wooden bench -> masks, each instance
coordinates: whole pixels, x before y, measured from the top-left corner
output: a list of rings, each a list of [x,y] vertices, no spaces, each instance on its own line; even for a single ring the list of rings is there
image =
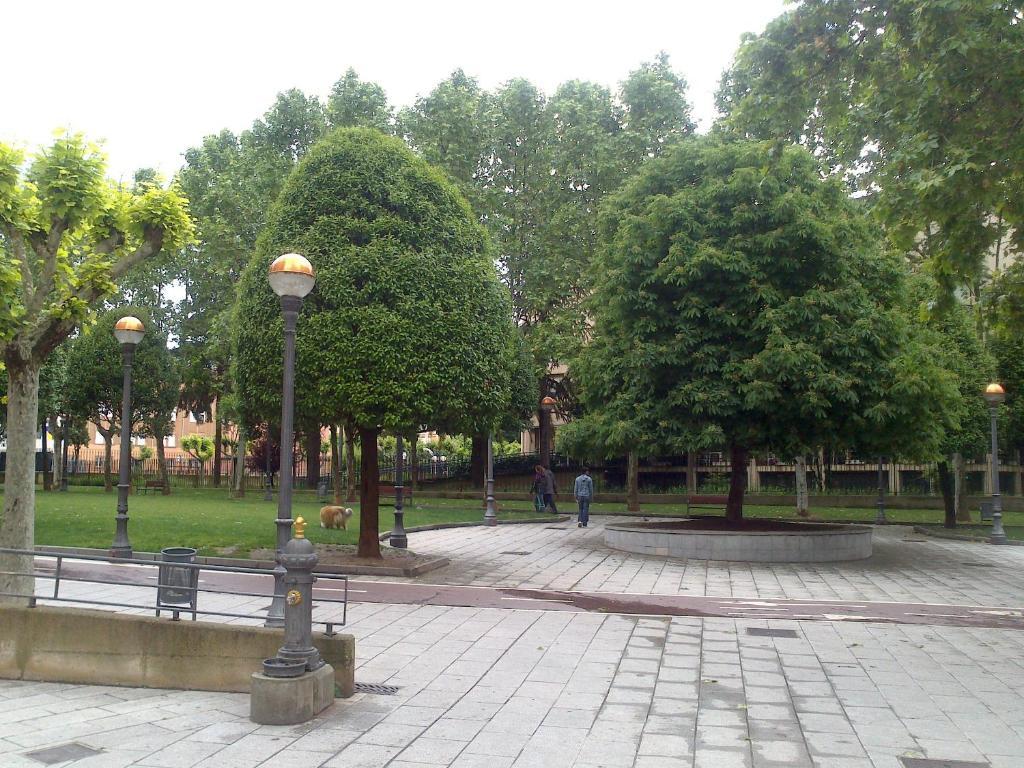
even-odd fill
[[[395,496],[395,486],[392,484],[380,484],[378,490],[380,496],[388,495]],[[403,485],[403,500],[412,500],[413,496],[413,491],[411,485]]]
[[[145,494],[153,490],[158,490],[162,492],[164,488],[164,481],[158,480],[146,480],[145,484],[136,487],[136,494]]]
[[[688,517],[693,509],[709,509],[723,512],[729,498],[725,495],[695,495],[687,497],[686,507]]]

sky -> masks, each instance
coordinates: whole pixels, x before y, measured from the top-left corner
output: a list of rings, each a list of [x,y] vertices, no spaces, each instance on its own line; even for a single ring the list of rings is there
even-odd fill
[[[501,2],[451,0],[372,2],[193,0],[90,0],[5,0],[1,7],[5,33],[0,55],[4,76],[0,106],[0,140],[31,150],[50,142],[55,131],[70,128],[104,144],[111,178],[129,180],[137,167],[155,167],[169,177],[181,166],[184,150],[225,127],[240,133],[269,108],[278,92],[293,87],[324,97],[348,67],[385,88],[393,105],[409,105],[460,66],[488,90],[514,77],[527,77],[548,94],[567,79],[586,79],[613,87],[633,69],[665,49],[675,70],[685,77],[700,129],[706,129],[714,117],[713,93],[744,32],[758,32],[785,8],[784,0],[620,0],[616,2],[564,0]]]

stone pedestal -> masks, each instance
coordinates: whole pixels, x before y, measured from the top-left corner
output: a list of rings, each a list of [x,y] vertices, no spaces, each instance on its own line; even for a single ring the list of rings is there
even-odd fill
[[[324,664],[314,671],[293,678],[273,678],[260,673],[254,673],[251,678],[251,698],[250,719],[256,723],[270,725],[291,725],[307,722],[332,704],[334,699],[334,669],[328,664]]]

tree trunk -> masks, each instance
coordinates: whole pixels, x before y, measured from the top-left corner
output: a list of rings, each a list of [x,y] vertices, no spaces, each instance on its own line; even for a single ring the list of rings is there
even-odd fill
[[[162,495],[169,495],[171,492],[169,481],[168,469],[165,452],[164,441],[165,436],[161,430],[154,431],[155,437],[159,479],[161,483],[161,491]]]
[[[966,478],[965,465],[962,454],[958,452],[953,454],[954,493],[955,517],[958,522],[971,523],[971,518],[970,511],[966,502],[966,496],[965,492]]]
[[[953,476],[950,470],[948,462],[944,460],[937,463],[937,466],[940,486],[943,498],[944,508],[944,528],[956,528],[957,523],[956,518],[956,514]]]
[[[109,493],[113,491],[112,474],[112,439],[115,432],[113,421],[109,428],[104,430],[97,423],[97,429],[104,438],[104,491]]]
[[[485,483],[487,448],[487,442],[488,436],[485,434],[472,434],[472,441],[470,470],[470,477],[471,487],[475,489],[482,489]]]
[[[639,471],[638,464],[638,456],[636,451],[630,451],[627,455],[627,512],[640,512],[638,480]]]
[[[411,489],[415,491],[419,489],[418,481],[419,475],[418,432],[413,432],[409,439],[409,445],[411,449],[410,474]]]
[[[809,517],[809,505],[807,479],[806,464],[806,456],[802,454],[795,459],[796,510],[797,515],[801,517]]]
[[[730,451],[730,487],[726,507],[726,518],[729,522],[738,523],[743,520],[743,501],[746,484],[747,472],[747,466],[749,462],[749,451],[744,447],[732,445]]]
[[[236,450],[234,485],[235,494],[239,498],[245,497],[245,474],[246,468],[245,459],[247,451],[247,435],[245,425],[240,425],[238,432],[238,444]]]
[[[35,441],[38,416],[38,390],[40,366],[34,362],[25,363],[8,355],[6,361],[8,380],[7,427],[7,461],[4,487],[3,518],[0,522],[0,547],[27,550],[34,549]],[[28,596],[34,594],[34,580],[31,574],[34,562],[30,556],[0,554],[0,591]],[[28,605],[28,598],[8,597],[0,596],[0,602],[8,604]]]
[[[306,436],[306,487],[310,489],[316,489],[319,483],[320,477],[320,458],[321,438],[319,424],[311,428]]]
[[[44,417],[43,423],[41,429],[41,469],[43,488],[44,492],[53,490],[52,481],[52,476],[47,467],[48,442],[49,417]]]
[[[213,486],[219,488],[221,484],[222,440],[223,434],[223,423],[219,411],[219,401],[214,405],[215,420],[213,480]]]
[[[331,469],[333,492],[333,501],[334,505],[340,505],[342,500],[341,486],[340,467],[341,462],[339,452],[338,427],[332,423],[329,427],[330,433],[331,459]]]
[[[346,500],[351,502],[356,500],[355,481],[355,477],[356,473],[355,468],[354,445],[354,428],[351,422],[347,422],[344,430],[346,461],[346,485],[347,487]]]
[[[379,471],[377,451],[377,442],[379,430],[359,427],[359,432],[361,445],[360,510],[360,530],[357,557],[381,559],[379,539]]]
[[[53,432],[53,446],[52,485],[53,489],[60,490],[62,479],[62,463],[61,459],[62,453],[62,429],[58,427],[56,416],[51,415],[49,421],[52,426]]]
[[[697,493],[698,484],[697,467],[698,454],[694,451],[687,451],[687,468],[686,473],[687,493],[693,495]]]

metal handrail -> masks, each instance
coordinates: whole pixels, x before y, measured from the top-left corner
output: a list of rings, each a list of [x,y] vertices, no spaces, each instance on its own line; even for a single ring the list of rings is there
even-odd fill
[[[264,615],[205,610],[198,608],[199,593],[204,593],[251,597],[273,597],[260,593],[215,589],[198,587],[198,574],[196,574],[196,586],[162,583],[159,576],[160,566],[198,571],[211,571],[257,575],[273,577],[273,572],[264,569],[191,563],[181,563],[158,560],[139,560],[43,550],[26,550],[0,547],[0,553],[36,558],[56,559],[54,574],[36,570],[34,562],[32,571],[0,571],[0,575],[23,576],[54,580],[53,594],[45,597],[12,592],[0,591],[0,596],[25,598],[34,608],[39,600],[150,610],[171,612],[173,620],[177,621],[179,612],[191,613],[194,621],[197,614],[248,619],[264,619]],[[61,574],[65,560],[102,562],[119,565],[131,565],[158,569],[156,583],[128,583],[96,578],[83,578]],[[59,592],[61,581],[157,589],[155,604],[126,603],[60,596]],[[313,620],[314,624],[325,626],[324,636],[334,636],[334,626],[343,626],[347,623],[348,575],[314,572],[314,580],[327,579],[345,582],[342,598],[317,597],[315,602],[342,604],[342,616],[340,621]],[[193,597],[188,606],[160,602],[160,588],[192,593]]]

